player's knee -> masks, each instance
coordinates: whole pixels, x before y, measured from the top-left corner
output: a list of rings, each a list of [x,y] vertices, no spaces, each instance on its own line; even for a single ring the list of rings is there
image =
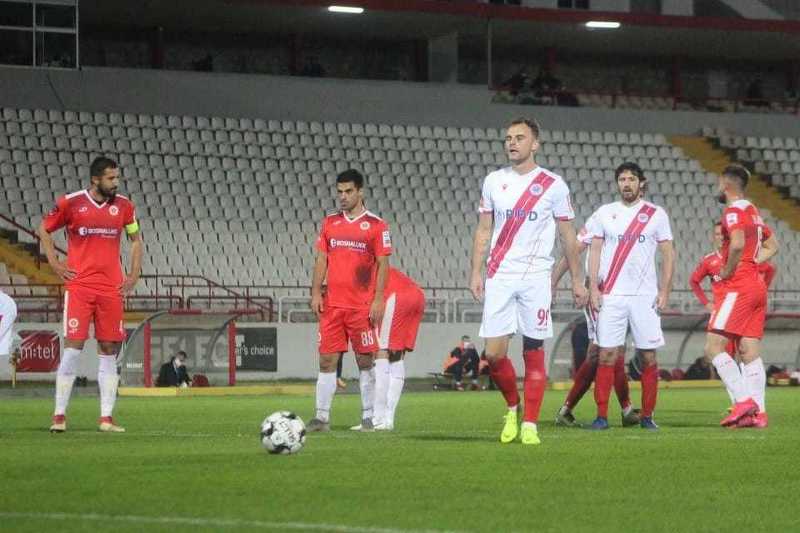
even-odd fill
[[[608,366],[614,366],[617,354],[616,349],[612,348],[599,348],[597,357],[599,365]]]
[[[503,359],[506,358],[506,354],[502,353],[497,353],[491,352],[487,350],[486,353],[486,358],[490,365],[494,365]]]
[[[64,347],[68,349],[72,349],[83,350],[85,342],[86,341],[80,341],[67,339],[65,342]]]
[[[657,363],[656,352],[653,350],[637,350],[641,355],[641,357],[645,364],[645,366],[651,366]]]
[[[103,341],[98,341],[98,351],[99,355],[116,355],[118,352],[120,347],[120,343],[115,342]]]
[[[523,335],[523,351],[535,350],[539,349],[543,346],[544,340],[540,339],[531,338]]]
[[[320,372],[325,373],[336,372],[337,365],[339,356],[338,354],[328,354],[322,355],[321,353],[319,360],[319,366]]]
[[[374,364],[374,358],[372,354],[356,354],[356,362],[359,370],[369,370],[373,368]]]

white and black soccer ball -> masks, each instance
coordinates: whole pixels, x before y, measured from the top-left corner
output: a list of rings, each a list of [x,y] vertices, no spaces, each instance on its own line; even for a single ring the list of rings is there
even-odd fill
[[[306,432],[305,425],[301,418],[289,411],[279,411],[270,415],[262,422],[260,436],[262,445],[270,454],[293,454],[298,452],[304,447],[306,436]]]

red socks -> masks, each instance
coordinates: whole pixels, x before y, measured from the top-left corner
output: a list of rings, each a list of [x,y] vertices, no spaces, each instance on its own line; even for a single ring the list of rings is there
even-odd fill
[[[619,355],[615,361],[614,368],[614,388],[621,407],[624,409],[630,405],[630,394],[628,380],[625,370],[625,359],[624,355]]]
[[[642,397],[642,404],[641,417],[651,417],[656,405],[658,389],[658,365],[654,364],[644,368],[641,375]]]
[[[525,363],[524,392],[525,407],[523,421],[537,423],[547,381],[544,359],[544,351],[541,347],[537,349],[529,350],[523,352],[523,358]]]
[[[568,394],[564,404],[567,408],[572,409],[581,399],[591,386],[592,381],[594,380],[597,367],[597,361],[587,356],[576,372],[574,378],[574,382]]]
[[[517,377],[512,363],[508,357],[502,357],[494,363],[490,363],[490,374],[493,381],[502,393],[509,408],[520,404],[520,401],[517,386]]]
[[[607,366],[600,364],[597,368],[595,383],[594,395],[597,406],[597,417],[607,418],[608,414],[608,406],[611,390],[614,383],[614,366]]]

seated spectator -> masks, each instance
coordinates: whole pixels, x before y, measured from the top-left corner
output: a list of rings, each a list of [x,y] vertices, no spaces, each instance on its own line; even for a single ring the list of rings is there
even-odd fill
[[[711,379],[711,370],[710,366],[704,357],[698,357],[685,373],[682,379],[689,380],[706,380]]]
[[[191,386],[192,381],[186,369],[186,365],[187,354],[183,351],[178,351],[169,361],[164,363],[160,368],[159,375],[156,381],[156,387],[187,387]]]
[[[469,336],[466,335],[462,337],[460,345],[454,348],[450,353],[448,358],[445,363],[443,372],[452,375],[455,381],[454,388],[460,391],[464,390],[462,382],[464,373],[471,373],[472,377],[471,390],[480,390],[479,380],[481,361],[476,349]]]
[[[763,91],[762,80],[759,78],[755,78],[748,87],[746,93],[745,104],[752,106],[768,106],[769,102],[764,98]]]

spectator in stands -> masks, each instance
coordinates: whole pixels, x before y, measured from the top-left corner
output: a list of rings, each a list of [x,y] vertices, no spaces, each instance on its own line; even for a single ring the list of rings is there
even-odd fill
[[[444,373],[451,374],[455,381],[454,386],[455,390],[464,391],[462,381],[464,373],[472,373],[472,382],[470,388],[473,390],[480,390],[479,380],[480,370],[480,358],[471,339],[468,335],[464,335],[461,339],[461,343],[451,351],[448,359],[445,364]]]
[[[304,66],[301,71],[301,76],[314,77],[325,77],[325,71],[323,67],[315,56],[311,56],[306,58],[306,62]]]
[[[688,380],[707,380],[712,378],[711,367],[704,357],[698,357],[685,373],[683,379]]]
[[[761,79],[757,77],[750,84],[747,89],[746,94],[745,104],[751,106],[768,106],[769,102],[764,98],[763,91],[763,83]]]
[[[551,70],[547,66],[540,69],[539,73],[533,82],[532,87],[537,96],[549,96],[561,91],[563,87],[563,83],[559,79],[555,77]]]
[[[213,58],[211,54],[207,54],[205,57],[194,62],[193,63],[194,70],[204,72],[209,72],[213,71]]]
[[[187,387],[191,386],[192,381],[186,369],[186,364],[187,354],[183,351],[178,351],[170,360],[162,365],[156,382],[156,386],[161,387]]]

